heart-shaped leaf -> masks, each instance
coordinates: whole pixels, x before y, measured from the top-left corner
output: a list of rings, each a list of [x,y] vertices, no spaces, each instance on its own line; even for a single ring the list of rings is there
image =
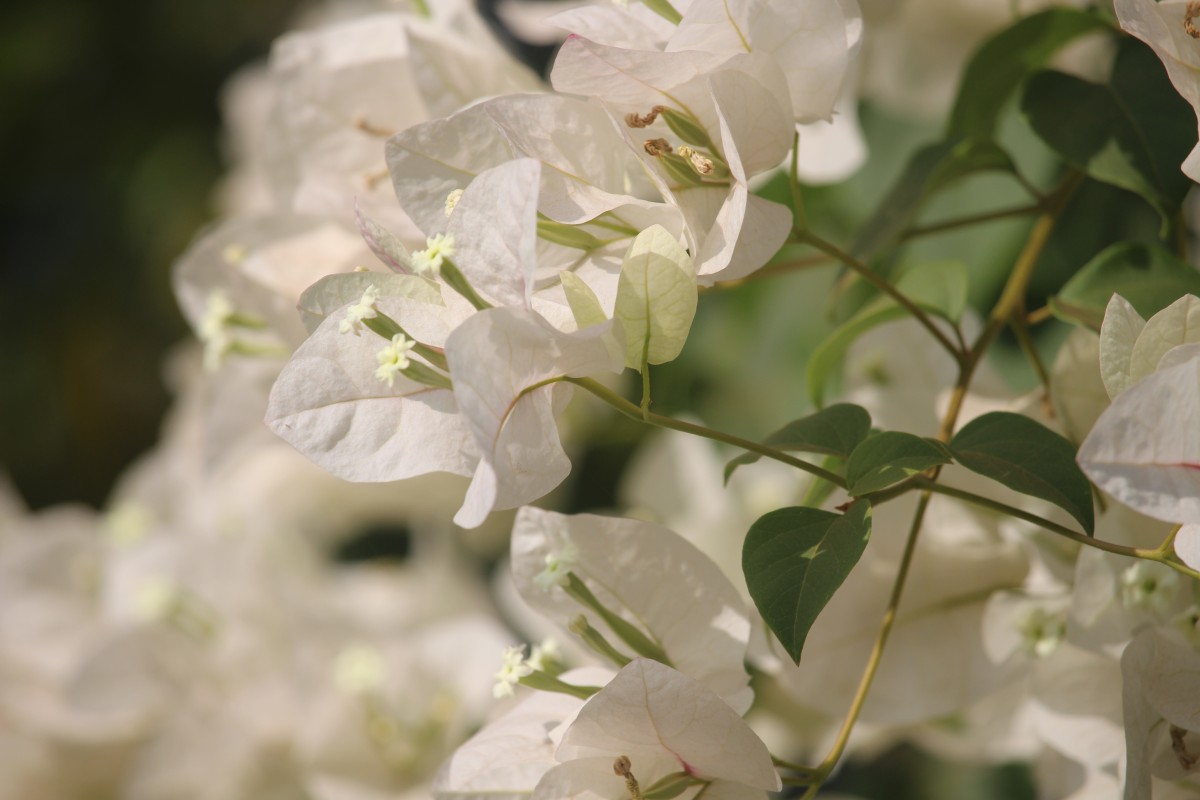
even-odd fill
[[[992,412],[976,418],[961,429],[950,442],[950,448],[956,461],[966,468],[997,481],[1015,491],[1043,499],[1060,507],[1077,520],[1090,535],[1094,528],[1094,513],[1091,490],[1088,480],[1076,463],[1076,448],[1066,439],[1031,419],[1010,412]]]
[[[860,406],[844,403],[833,405],[802,418],[792,421],[767,437],[764,444],[778,449],[809,452],[846,458],[869,433],[871,420],[868,412]],[[729,461],[724,469],[726,483],[737,467],[757,461],[762,457],[755,453],[745,453]]]
[[[852,504],[844,515],[806,507],[789,507],[770,512],[757,520],[750,528],[743,547],[743,568],[750,594],[763,618],[795,662],[799,663],[805,639],[815,620],[862,556],[871,532],[871,508],[868,502],[860,500]]]
[[[913,475],[935,466],[950,463],[951,459],[944,445],[934,440],[924,438],[905,432],[888,431],[878,433],[864,440],[852,453],[847,463],[846,475],[849,493],[854,497],[883,489],[900,482]]]

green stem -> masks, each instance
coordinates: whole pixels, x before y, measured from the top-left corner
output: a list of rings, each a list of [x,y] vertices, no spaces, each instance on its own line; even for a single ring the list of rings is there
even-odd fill
[[[1173,537],[1178,528],[1173,531],[1162,545],[1154,549],[1136,548],[1099,540],[1018,508],[966,491],[933,483],[924,477],[914,481],[914,488],[949,496],[1029,522],[1058,535],[1083,545],[1125,557],[1153,561],[1163,564],[1180,573],[1200,580],[1200,572],[1171,559]]]
[[[963,362],[964,354],[955,344],[933,321],[927,313],[901,292],[890,282],[853,256],[827,241],[809,231],[796,230],[799,241],[806,243],[840,261],[869,283],[891,298],[912,315],[959,364]]]
[[[1044,391],[1044,399],[1047,409],[1050,410],[1051,386],[1049,373],[1037,349],[1029,328],[1028,315],[1024,310],[1023,305],[1012,315],[1010,324],[1019,345],[1036,373]]]
[[[909,228],[901,237],[901,241],[912,239],[985,223],[1029,215],[1039,212],[1044,206],[1040,203],[1032,203],[968,215],[947,220]]]
[[[1157,549],[1158,553],[1164,556],[1174,554],[1174,542],[1177,535],[1183,525],[1175,525],[1164,540]]]
[[[798,159],[799,131],[794,132],[789,177],[789,183],[793,201],[794,217],[794,231],[807,231],[807,219],[804,207],[802,194],[798,176]]]
[[[643,4],[652,11],[672,24],[677,25],[681,22],[682,16],[668,0],[643,0]]]
[[[959,358],[960,371],[948,407],[939,427],[938,438],[945,443],[950,440],[960,414],[976,368],[998,332],[1017,310],[1022,309],[1025,291],[1052,229],[1073,190],[1083,177],[1074,172],[1047,201],[1045,212],[1035,225],[1026,244],[1018,258],[985,328],[971,349]],[[878,669],[887,640],[893,627],[924,517],[934,491],[948,493],[936,483],[941,470],[939,466],[929,478],[912,482],[923,490],[914,515],[892,591],[871,653],[850,707],[832,747],[819,768],[802,800],[812,799],[842,756]],[[1155,550],[1144,556],[1180,569]],[[1078,536],[1086,542],[1087,537],[1064,528],[1072,538]]]
[[[427,19],[433,17],[427,4],[426,0],[412,0],[413,11],[419,16]]]
[[[882,659],[883,652],[894,625],[903,591],[915,552],[919,533],[931,496],[927,491],[921,497],[914,515],[889,600],[867,663],[849,709],[833,745],[826,757],[816,769],[812,782],[801,800],[808,800],[814,797],[843,754],[851,733],[864,704]]]
[[[846,488],[846,482],[841,476],[815,465],[789,455],[779,450],[717,430],[650,412],[643,415],[642,409],[601,384],[589,378],[566,378],[561,379],[588,391],[613,407],[619,412],[632,419],[662,428],[676,430],[728,444],[792,466],[828,481],[841,488]]]

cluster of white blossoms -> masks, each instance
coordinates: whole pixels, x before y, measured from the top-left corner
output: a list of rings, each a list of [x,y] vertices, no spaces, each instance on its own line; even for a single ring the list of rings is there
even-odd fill
[[[863,264],[889,244],[938,232],[910,225],[926,190],[904,192],[849,253],[807,228],[801,186],[845,179],[865,160],[857,94],[915,92],[916,112],[946,103],[911,72],[954,70],[982,35],[1044,5],[934,0],[666,0],[585,3],[509,4],[504,13],[562,34],[547,82],[505,52],[468,0],[357,1],[325,7],[276,43],[268,63],[239,77],[227,95],[234,168],[222,190],[225,216],[182,256],[173,275],[180,303],[201,344],[175,361],[178,404],[160,445],[122,481],[104,514],[71,509],[32,515],[0,497],[0,798],[376,800],[387,797],[637,800],[750,800],[787,787],[814,798],[844,760],[907,741],[949,759],[1030,764],[1043,798],[1186,798],[1200,793],[1200,309],[1187,274],[1169,304],[1116,295],[1043,366],[1030,339],[1023,296],[1050,230],[1084,173],[1142,195],[1153,191],[1117,168],[1114,144],[1043,192],[977,127],[913,173],[930,184],[976,170],[1006,171],[1034,195],[1032,205],[992,216],[1040,216],[989,318],[966,311],[967,271],[962,265]],[[829,293],[866,297],[807,364],[808,389],[820,407],[830,362],[843,365],[839,399],[757,443],[655,412],[650,368],[681,357],[704,292],[742,284],[784,250],[808,246],[852,270]],[[573,434],[613,412],[659,427],[632,457],[610,517],[545,511],[572,470]],[[1200,2],[1117,0],[1119,21],[1163,57],[1172,82],[1195,105]],[[1116,25],[1076,4],[1016,23],[1040,67],[1071,36]],[[983,354],[1009,324],[1043,376],[1039,391],[1016,397]],[[993,95],[992,126],[1018,84],[1016,60],[976,74]],[[405,530],[400,563],[355,557],[372,536]],[[778,177],[794,192],[788,207],[757,192]],[[757,352],[773,372],[800,372],[803,366]]]

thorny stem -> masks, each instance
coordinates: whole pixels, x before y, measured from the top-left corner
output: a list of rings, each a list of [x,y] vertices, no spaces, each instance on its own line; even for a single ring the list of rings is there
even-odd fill
[[[566,377],[561,379],[586,390],[632,419],[662,428],[672,429],[732,445],[792,466],[814,475],[842,488],[846,488],[846,482],[841,476],[776,449],[720,431],[647,411],[643,414],[643,409],[592,379]]]

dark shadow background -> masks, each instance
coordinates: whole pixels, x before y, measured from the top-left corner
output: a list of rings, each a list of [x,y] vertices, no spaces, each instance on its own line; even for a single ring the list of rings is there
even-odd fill
[[[170,265],[213,213],[213,187],[225,166],[220,146],[219,92],[236,68],[267,55],[271,42],[307,4],[301,0],[109,0],[43,0],[0,4],[0,332],[0,465],[33,509],[71,500],[101,506],[119,472],[154,442],[169,399],[161,376],[164,353],[188,333],[169,290]],[[551,49],[515,47],[534,65],[547,63]]]
[[[194,4],[171,0],[46,0],[0,5],[0,278],[0,464],[33,508],[70,500],[101,504],[118,472],[154,441],[168,400],[160,375],[165,349],[187,333],[169,289],[170,264],[212,213],[212,187],[220,172],[218,93],[223,82],[240,65],[262,56],[300,2],[296,0],[206,0]]]

